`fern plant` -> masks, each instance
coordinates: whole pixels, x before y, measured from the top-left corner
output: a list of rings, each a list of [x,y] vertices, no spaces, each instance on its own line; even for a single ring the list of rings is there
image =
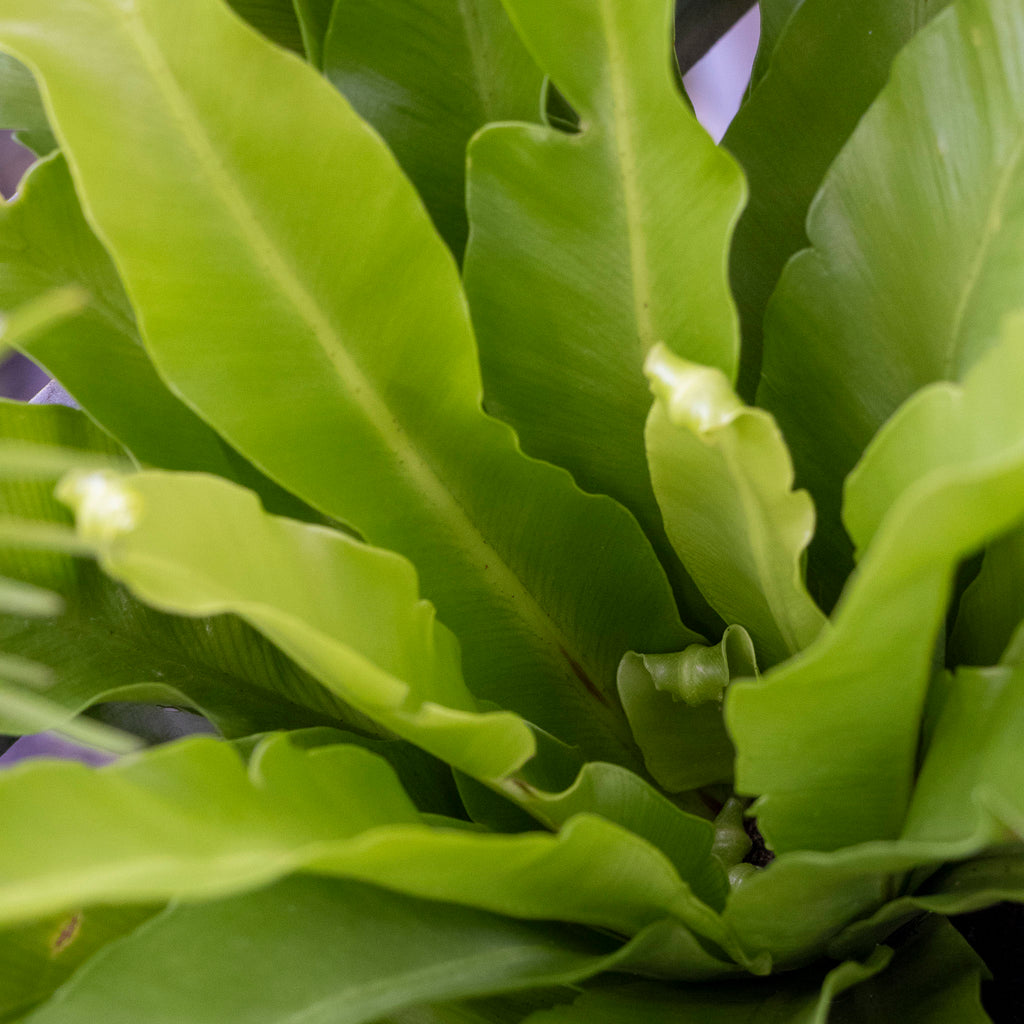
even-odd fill
[[[697,37],[721,11],[644,0],[0,0],[4,116],[41,157],[0,219],[2,336],[56,376],[83,409],[0,403],[1,731],[13,736],[55,726],[96,744],[134,746],[101,709],[112,702],[192,709],[216,733],[126,753],[103,768],[36,760],[0,773],[0,1021],[39,1024],[357,1024],[370,1021],[565,1024],[988,1020],[977,995],[984,966],[945,918],[1024,893],[1024,402],[1024,2],[1020,0],[763,0],[763,38],[748,98],[720,148],[696,124],[671,59],[672,30]]]

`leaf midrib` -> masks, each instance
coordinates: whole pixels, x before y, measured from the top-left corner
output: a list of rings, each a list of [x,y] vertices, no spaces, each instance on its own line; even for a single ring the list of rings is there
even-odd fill
[[[486,56],[486,45],[476,6],[477,0],[457,0],[458,8],[464,31],[467,49],[473,71],[473,78],[477,87],[476,92],[480,105],[483,122],[492,121],[497,108],[489,70],[489,63]]]
[[[137,7],[125,13],[121,24],[150,72],[151,78],[176,122],[193,130],[180,133],[252,253],[257,256],[271,285],[276,287],[319,341],[322,351],[335,366],[341,380],[351,382],[345,396],[360,407],[366,419],[392,452],[401,452],[402,458],[394,460],[397,468],[452,527],[471,563],[489,569],[478,574],[479,581],[488,580],[492,593],[510,592],[520,597],[515,603],[516,615],[530,624],[535,634],[564,650],[573,651],[577,661],[587,662],[586,652],[579,652],[540,605],[524,583],[486,539],[433,468],[427,464],[385,404],[379,399],[376,387],[347,354],[344,345],[325,312],[301,282],[225,170],[197,114],[147,32]]]
[[[608,68],[612,99],[611,133],[616,153],[621,186],[630,259],[630,279],[632,288],[634,312],[641,360],[658,339],[651,314],[652,293],[646,236],[642,224],[642,205],[636,185],[638,171],[635,156],[635,137],[632,127],[629,91],[625,75],[618,70],[626,64],[614,29],[608,0],[599,0],[599,10],[608,50]]]
[[[1003,227],[1005,209],[1011,186],[1018,177],[1021,162],[1024,157],[1024,129],[1018,126],[1017,138],[1009,156],[999,174],[979,244],[953,314],[949,348],[944,361],[941,379],[956,380],[963,376],[957,370],[964,343],[962,336],[963,323],[977,286],[983,274],[991,248]]]

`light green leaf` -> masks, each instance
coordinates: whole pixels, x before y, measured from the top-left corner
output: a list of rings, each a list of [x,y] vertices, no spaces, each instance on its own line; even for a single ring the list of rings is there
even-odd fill
[[[805,0],[760,0],[759,6],[760,33],[757,53],[751,75],[751,88],[757,85],[763,77],[785,27],[790,19]]]
[[[606,937],[554,925],[519,922],[469,908],[423,901],[359,883],[296,876],[254,893],[213,903],[172,907],[132,935],[101,952],[38,1012],[26,1018],[32,1024],[163,1024],[174,1021],[196,1024],[287,1024],[357,1024],[378,1020],[383,1014],[428,1001],[474,997],[543,986],[569,984],[613,966],[622,955]],[[120,993],[113,1006],[110,991]]]
[[[722,699],[732,678],[758,675],[750,636],[740,627],[727,627],[721,642],[716,646],[692,645],[676,654],[644,655],[628,651],[619,667],[618,680],[619,694],[630,725],[643,754],[646,768],[659,785],[669,792],[678,793],[714,783],[732,780],[734,751],[722,718]]]
[[[415,561],[425,592],[460,638],[475,694],[503,703],[592,756],[635,763],[636,755],[614,693],[614,671],[625,649],[677,650],[694,637],[680,626],[666,580],[633,519],[607,499],[583,496],[564,473],[521,457],[510,429],[483,415],[473,340],[455,266],[389,151],[315,71],[249,32],[220,5],[200,0],[139,0],[131,6],[100,0],[85,10],[74,0],[1,0],[0,40],[37,70],[87,212],[120,267],[155,364],[176,391],[246,457],[313,506]],[[401,266],[392,301],[378,302],[377,285]],[[593,567],[583,605],[574,582],[580,565]]]
[[[643,427],[651,402],[641,369],[648,349],[660,340],[681,356],[735,373],[738,351],[737,323],[725,276],[727,242],[744,199],[744,184],[735,164],[711,142],[682,97],[667,58],[672,10],[667,0],[603,0],[552,5],[541,0],[506,0],[506,7],[536,61],[580,115],[582,134],[570,135],[543,126],[499,125],[481,131],[469,149],[468,200],[472,233],[465,264],[465,283],[480,344],[488,410],[514,424],[527,451],[569,468],[584,490],[613,495],[635,513],[668,565],[673,561],[650,485],[644,456]],[[686,201],[665,203],[668,195],[686,195]]]
[[[65,161],[58,154],[36,166],[26,179],[16,200],[0,211],[0,306],[17,308],[4,323],[4,336],[53,375],[102,427],[119,440],[142,462],[163,468],[209,471],[255,488],[269,508],[301,518],[309,517],[311,511],[244,462],[162,382],[140,342],[134,314],[111,260],[83,216]]]
[[[840,932],[828,945],[829,956],[842,956],[872,947],[923,913],[954,915],[980,910],[1004,901],[1024,902],[1024,853],[1019,846],[1014,854],[982,856],[944,868],[929,877],[922,888],[913,895],[904,896],[887,903],[871,916],[854,922]]]
[[[518,39],[499,0],[341,0],[335,5],[324,47],[323,66],[327,77],[381,134],[416,187],[437,228],[457,259],[461,259],[468,232],[465,189],[466,149],[471,136],[486,123],[500,121],[537,121],[543,76]]]
[[[793,491],[793,468],[786,445],[770,413],[742,404],[722,371],[683,360],[660,345],[650,352],[645,367],[656,400],[647,422],[646,442],[653,486],[670,539],[683,564],[713,608],[728,623],[739,623],[751,634],[762,665],[769,666],[808,646],[822,629],[826,619],[804,588],[802,557],[814,528],[814,508],[806,491]]]
[[[628,936],[663,922],[688,929],[721,948],[744,955],[717,913],[697,902],[668,860],[649,843],[594,815],[578,814],[556,836],[538,832],[507,836],[423,825],[387,763],[365,750],[343,745],[298,751],[283,734],[259,744],[247,771],[236,753],[219,741],[198,737],[159,747],[99,770],[62,762],[25,762],[0,775],[0,792],[5,810],[5,843],[0,849],[0,922],[17,923],[79,905],[174,898],[196,900],[244,891],[298,870],[364,881],[421,898],[453,902],[523,919],[584,923]],[[736,969],[721,961],[723,974]],[[74,846],[60,840],[73,833]]]
[[[14,440],[6,438],[0,440],[0,478],[19,480],[33,480],[54,481],[71,470],[94,469],[107,469],[129,471],[135,468],[131,460],[124,454],[114,455],[107,451],[89,451],[29,440]],[[5,426],[23,410],[12,404],[0,405],[0,414]],[[42,421],[47,414],[28,413],[28,417]]]
[[[0,548],[0,574],[56,592],[66,604],[63,616],[42,623],[21,613],[0,616],[0,649],[50,666],[57,677],[46,697],[63,708],[65,719],[101,700],[136,700],[198,708],[229,737],[270,729],[344,723],[373,732],[372,723],[346,707],[257,634],[236,619],[188,620],[162,615],[143,606],[89,562],[50,550]],[[78,411],[58,406],[40,406],[0,402],[0,464],[13,452],[18,456],[8,468],[20,479],[0,478],[0,513],[67,527],[71,515],[52,498],[51,473],[73,467],[110,465],[119,449]],[[40,473],[26,473],[40,447],[50,454],[36,466]],[[15,730],[16,721],[0,716],[0,732]]]
[[[0,886],[0,921],[15,924],[93,903],[138,902],[176,897],[207,898],[242,891],[276,878],[312,861],[324,850],[323,844],[348,838],[381,823],[416,822],[419,818],[384,761],[357,747],[337,746],[301,751],[280,735],[259,745],[249,769],[226,743],[202,737],[161,746],[98,770],[67,762],[27,760],[0,774],[7,826],[2,850],[3,882]]]
[[[1020,738],[1024,724],[1024,667],[998,667],[987,669],[962,669],[953,677],[934,730],[901,836],[910,841],[955,843],[971,837],[983,836],[985,845],[1024,835],[1024,763],[1020,756]]]
[[[1024,708],[1024,668],[962,669],[954,676],[945,694],[899,838],[895,841],[866,843],[829,853],[786,853],[732,893],[726,915],[745,944],[770,951],[777,963],[789,964],[825,951],[834,956],[860,955],[924,909],[948,913],[978,908],[1019,893],[1019,838],[1024,832],[1024,766],[1018,753]],[[1016,853],[973,878],[969,872],[957,880],[927,877],[942,863],[957,861],[994,849],[1016,837]],[[838,804],[830,804],[826,810],[836,817]]]
[[[88,303],[88,294],[77,285],[64,285],[39,294],[12,311],[4,314],[0,320],[0,343],[6,348],[23,343],[39,333],[44,332],[79,314]]]
[[[840,484],[883,421],[918,388],[937,380],[960,380],[998,334],[1001,317],[1019,306],[1024,267],[1018,256],[1024,213],[1013,201],[1024,181],[1024,16],[1016,0],[963,0],[922,29],[893,65],[891,79],[834,163],[810,212],[807,229],[813,247],[789,263],[767,313],[763,383],[757,399],[777,416],[793,454],[798,480],[811,490],[820,518],[811,561],[825,576],[832,596],[848,568],[849,551],[839,523]],[[842,95],[830,73],[822,78],[830,95]],[[834,3],[825,2],[821,17],[835,21]],[[807,2],[799,13],[809,15],[813,5]]]
[[[413,566],[396,554],[367,546],[341,533],[266,514],[252,493],[214,477],[153,472],[124,477],[98,473],[68,477],[57,494],[74,509],[80,536],[94,548],[106,573],[126,584],[138,597],[165,611],[197,617],[233,613],[260,631],[333,693],[376,722],[475,777],[486,780],[501,778],[519,768],[533,753],[534,741],[526,723],[509,712],[479,713],[462,679],[457,641],[435,618],[432,606],[420,599]],[[240,551],[232,539],[245,536],[247,544]]]
[[[1024,410],[1019,401],[1017,382],[1024,377],[1024,318],[1008,321],[1003,338],[968,374],[963,385],[938,383],[917,393],[883,428],[848,481],[846,515],[851,534],[864,555],[827,632],[802,654],[766,674],[760,683],[741,683],[729,689],[725,717],[737,748],[736,783],[739,793],[759,794],[758,821],[771,847],[777,850],[830,850],[868,840],[897,837],[907,809],[933,647],[958,561],[1024,516]]]
[[[68,527],[42,522],[20,519],[12,517],[0,517],[0,545],[35,549],[61,551],[70,554],[86,555],[90,553],[90,547],[82,542]]]
[[[757,389],[761,360],[762,324],[768,300],[788,258],[808,244],[805,226],[808,209],[828,169],[887,80],[894,57],[922,26],[951,0],[777,0],[762,4],[762,42],[754,70],[755,87],[728,129],[722,144],[740,161],[749,180],[751,197],[737,228],[730,263],[730,276],[742,320],[744,345],[739,390],[747,398]]]
[[[98,907],[66,913],[27,925],[0,931],[0,1021],[19,1020],[35,1006],[50,996],[82,964],[107,943],[132,930],[156,912],[156,907]]]

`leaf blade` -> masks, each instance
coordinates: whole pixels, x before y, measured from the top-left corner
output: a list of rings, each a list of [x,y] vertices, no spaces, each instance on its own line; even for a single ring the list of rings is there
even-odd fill
[[[721,372],[683,360],[657,345],[644,364],[656,399],[645,429],[651,478],[669,537],[690,575],[725,622],[747,628],[766,667],[806,647],[820,632],[826,619],[807,593],[803,578],[803,553],[813,534],[814,512],[808,494],[793,490],[793,470],[786,445],[769,413],[742,404]]]
[[[324,71],[329,80],[347,97],[357,111],[380,132],[416,186],[437,227],[457,260],[461,259],[468,233],[465,199],[466,148],[472,135],[486,123],[498,121],[537,121],[543,77],[515,34],[499,0],[462,0],[381,2],[377,0],[346,0],[335,5],[324,47]]]
[[[22,0],[0,3],[0,39],[42,71],[49,105],[91,218],[119,263],[158,369],[231,444],[305,501],[416,561],[426,591],[461,638],[472,684],[480,696],[501,701],[514,692],[517,711],[597,756],[634,761],[636,755],[614,696],[614,668],[626,648],[667,649],[687,639],[656,561],[631,517],[607,500],[580,495],[566,475],[521,457],[510,430],[483,415],[473,342],[456,271],[410,187],[381,142],[313,70],[262,41],[215,5],[193,0],[174,11],[148,0],[128,10],[107,0],[85,12],[64,0],[32,5],[32,24],[48,26],[46,34],[27,28]],[[591,601],[581,608],[561,582],[580,564],[600,566]],[[246,71],[228,84],[195,56],[212,46]],[[397,261],[406,269],[400,299],[385,306],[369,301]],[[152,127],[146,141],[118,128],[119,117],[137,124],[136,115]],[[279,131],[307,132],[311,160],[304,145],[278,146]],[[311,193],[328,194],[329,224],[305,202]],[[130,168],[136,185],[127,203],[121,177]],[[515,494],[518,507],[496,506],[494,494]],[[273,335],[278,344],[253,348],[251,338]],[[354,249],[360,253],[359,267],[336,256]],[[185,188],[194,214],[178,217]],[[262,395],[256,416],[251,395]],[[310,114],[296,123],[295,108]]]
[[[554,16],[549,5],[531,0],[508,0],[506,7],[539,65],[582,116],[582,133],[570,135],[542,126],[496,125],[477,135],[469,152],[468,201],[472,231],[463,274],[479,342],[489,408],[516,427],[528,452],[568,468],[585,491],[613,495],[635,513],[667,566],[675,562],[661,525],[643,458],[643,425],[650,403],[641,368],[648,349],[660,339],[680,355],[734,373],[738,342],[735,317],[723,270],[731,227],[743,202],[744,187],[737,167],[711,143],[682,98],[668,62],[670,5],[660,0],[566,4]],[[689,201],[666,205],[663,196],[686,188]],[[677,593],[685,592],[685,581],[674,577]]]
[[[832,628],[800,656],[768,673],[759,684],[740,683],[729,691],[725,716],[737,748],[737,789],[760,794],[759,823],[776,850],[832,849],[872,839],[897,837],[907,808],[933,646],[958,560],[1018,521],[1024,511],[1024,425],[1012,384],[1024,370],[1024,323],[1018,318],[1006,323],[1002,340],[968,373],[963,385],[937,384],[913,396],[877,436],[848,483],[847,508],[852,534],[867,550],[833,619]],[[817,766],[813,781],[791,760],[792,745],[806,743]],[[857,747],[840,750],[835,738],[857,728]],[[831,810],[839,793],[851,796],[841,816]],[[795,701],[808,708],[799,720],[788,714]]]
[[[1018,306],[1020,264],[1015,254],[1019,215],[1011,202],[1023,167],[1024,130],[1020,67],[1024,29],[1016,4],[977,1],[949,8],[922,29],[894,63],[892,77],[832,167],[808,218],[808,233],[814,248],[797,256],[781,278],[766,317],[765,364],[759,402],[775,413],[792,449],[799,479],[813,494],[821,522],[810,557],[831,596],[849,567],[849,547],[839,521],[841,482],[882,422],[915,390],[935,380],[959,380],[998,334],[1000,318]]]

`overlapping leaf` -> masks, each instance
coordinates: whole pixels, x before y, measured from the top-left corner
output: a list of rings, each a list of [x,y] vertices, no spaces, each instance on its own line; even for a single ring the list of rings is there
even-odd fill
[[[235,12],[269,39],[281,46],[299,53],[304,52],[303,40],[293,0],[224,0]]]
[[[742,320],[744,343],[739,391],[749,399],[757,388],[761,361],[762,323],[768,299],[788,258],[807,244],[804,219],[829,166],[886,81],[893,58],[926,21],[950,2],[945,0],[779,0],[762,5],[762,42],[754,72],[755,88],[726,133],[723,144],[741,162],[750,184],[751,199],[738,224],[730,261],[730,276]]]
[[[83,217],[64,159],[57,155],[40,163],[29,175],[16,198],[0,215],[0,305],[22,311],[58,293],[81,296],[78,307],[49,322],[8,324],[18,328],[13,343],[52,373],[97,422],[125,445],[142,462],[163,468],[204,470],[239,481],[257,490],[272,509],[306,519],[312,512],[240,458],[163,383],[141,345],[133,311],[111,261]]]
[[[687,976],[690,951],[701,958],[701,969],[732,973],[737,965],[703,951],[689,930],[744,959],[743,952],[718,915],[696,899],[667,859],[649,843],[592,814],[578,814],[558,834],[486,835],[462,828],[433,828],[419,823],[419,817],[386,762],[362,749],[341,744],[301,752],[281,734],[259,745],[248,768],[225,743],[200,737],[181,741],[99,770],[58,762],[27,763],[0,775],[0,789],[6,810],[7,841],[1,850],[0,922],[13,924],[88,903],[209,898],[244,891],[298,870],[365,881],[418,897],[476,907],[516,918],[576,922],[631,936],[655,925],[664,940],[666,927],[690,936],[688,950],[678,943],[652,943],[662,972],[673,975],[672,955],[680,953],[682,976]],[[74,845],[60,840],[74,834]]]
[[[952,683],[937,721],[900,837],[889,842],[870,842],[829,853],[796,852],[782,855],[765,870],[754,873],[731,897],[726,916],[747,943],[768,950],[779,965],[800,963],[828,951],[833,956],[861,956],[909,920],[927,910],[953,913],[976,909],[1006,898],[1021,899],[1017,853],[986,872],[983,866],[974,874],[966,865],[930,879],[937,866],[994,850],[1022,829],[1024,772],[1019,755],[1020,722],[1024,711],[1024,675],[1018,667],[983,670],[961,670]]]
[[[1024,14],[1016,0],[964,0],[922,29],[893,66],[892,78],[831,169],[807,221],[812,248],[789,264],[767,313],[764,373],[758,401],[774,411],[792,450],[798,478],[813,494],[820,518],[811,563],[832,596],[849,567],[848,545],[838,524],[841,482],[882,422],[914,391],[933,380],[960,380],[998,333],[1001,316],[1018,307],[1024,273],[1019,251],[1024,222],[1016,197],[1024,183]],[[825,3],[822,17],[833,18],[833,5]]]
[[[668,536],[685,567],[713,608],[727,623],[743,625],[753,639],[763,665],[769,666],[806,647],[821,630],[826,619],[808,594],[803,581],[803,553],[814,531],[814,508],[806,492],[793,490],[793,469],[785,443],[770,413],[743,405],[720,370],[680,359],[661,346],[652,349],[645,366],[656,401],[647,422],[646,440],[651,477]]]
[[[832,628],[802,654],[765,675],[759,684],[740,683],[728,692],[727,721],[738,751],[736,775],[739,792],[761,795],[757,816],[768,841],[776,850],[832,850],[855,843],[898,836],[908,804],[926,686],[931,674],[932,652],[958,560],[1009,528],[1024,515],[1024,417],[1016,386],[1024,374],[1024,320],[1008,322],[1002,341],[969,373],[963,385],[936,384],[916,394],[883,429],[851,477],[847,491],[847,523],[864,556],[834,616]]]
[[[52,117],[90,218],[114,256],[140,318],[146,345],[164,378],[236,448],[305,501],[415,561],[425,591],[463,643],[468,678],[478,696],[503,701],[590,755],[631,762],[636,757],[613,692],[616,665],[625,649],[678,649],[692,637],[679,623],[664,576],[633,519],[608,500],[581,495],[564,473],[521,457],[509,429],[482,414],[474,344],[455,268],[409,184],[380,140],[314,70],[267,44],[214,3],[186,0],[174,6],[143,0],[128,8],[109,0],[83,8],[70,0],[4,0],[0,5],[0,40],[41,73]],[[590,566],[586,602],[579,602],[578,567]],[[389,301],[380,301],[380,287],[395,281]],[[219,71],[225,61],[239,72],[227,79]]]
[[[756,86],[766,71],[781,35],[789,20],[805,0],[759,0],[759,12],[760,32],[757,52],[751,75],[750,88]]]
[[[491,121],[537,121],[540,111],[542,74],[519,40],[499,0],[342,0],[336,3],[324,44],[323,65],[326,76],[342,91],[356,110],[382,134],[417,189],[435,224],[457,259],[461,259],[468,231],[465,190],[466,148],[472,134]]]
[[[867,964],[847,963],[837,966],[824,977],[774,978],[742,985],[723,984],[671,989],[646,982],[635,982],[610,991],[585,993],[572,1005],[539,1012],[527,1018],[526,1024],[746,1024],[753,1021],[769,1021],[773,1024],[825,1024],[834,999],[847,989],[870,978],[886,966],[889,951],[880,950]]]
[[[106,907],[61,914],[28,925],[0,930],[0,1022],[21,1020],[36,1006],[48,998],[84,962],[109,942],[129,932],[158,911],[158,907],[133,906],[129,907]]]
[[[293,0],[293,4],[300,27],[307,58],[315,67],[322,67],[323,57],[323,43],[328,31],[335,0]]]
[[[337,532],[266,514],[253,494],[212,476],[152,473],[123,477],[99,473],[73,476],[62,483],[59,493],[75,510],[79,533],[94,546],[106,572],[127,585],[138,597],[166,611],[204,617],[231,612],[256,628],[342,700],[386,728],[414,742],[478,779],[498,779],[518,769],[533,753],[534,741],[526,723],[509,712],[480,713],[462,680],[457,641],[434,617],[434,609],[419,597],[415,573],[410,563],[393,553],[369,547]],[[233,549],[236,537],[247,538],[243,552]]]
[[[16,59],[5,54],[0,57],[0,124],[4,129],[18,129],[18,140],[35,152],[41,154],[50,152],[58,146],[50,130],[37,87],[30,71]]]
[[[43,622],[19,613],[0,617],[0,649],[52,668],[55,682],[46,691],[47,700],[64,708],[64,719],[102,700],[135,700],[199,708],[229,737],[276,728],[290,728],[343,722],[372,729],[367,719],[348,709],[255,632],[236,619],[186,620],[164,615],[143,606],[89,562],[51,549],[0,548],[0,573],[58,593],[65,607],[61,616]],[[0,464],[13,472],[0,483],[0,511],[21,524],[28,520],[70,532],[68,512],[52,498],[53,477],[71,467],[103,466],[121,451],[80,413],[60,406],[37,406],[0,402],[0,433],[5,440]],[[0,723],[0,731],[21,731],[29,726],[6,716]],[[35,445],[19,449],[19,458],[12,465],[12,444]],[[48,443],[48,458],[40,458],[40,450]]]
[[[669,565],[672,560],[649,483],[643,451],[643,424],[651,402],[641,370],[648,348],[660,340],[678,354],[734,374],[738,355],[737,325],[724,271],[729,234],[743,201],[743,182],[733,161],[714,147],[681,97],[668,60],[671,5],[664,0],[579,2],[553,7],[537,0],[507,0],[506,7],[538,63],[581,116],[582,133],[573,136],[542,126],[500,125],[485,129],[471,145],[468,200],[472,232],[464,275],[480,346],[488,409],[515,425],[527,451],[569,468],[584,489],[613,495],[633,510]],[[667,195],[687,198],[666,203]]]
[[[726,689],[733,679],[757,675],[756,657],[749,636],[740,626],[726,628],[722,641],[715,646],[691,645],[681,652],[661,655],[626,654],[619,668],[618,687],[623,706],[652,777],[668,792],[677,793],[732,779],[735,750],[726,732],[722,714],[722,703]]]

